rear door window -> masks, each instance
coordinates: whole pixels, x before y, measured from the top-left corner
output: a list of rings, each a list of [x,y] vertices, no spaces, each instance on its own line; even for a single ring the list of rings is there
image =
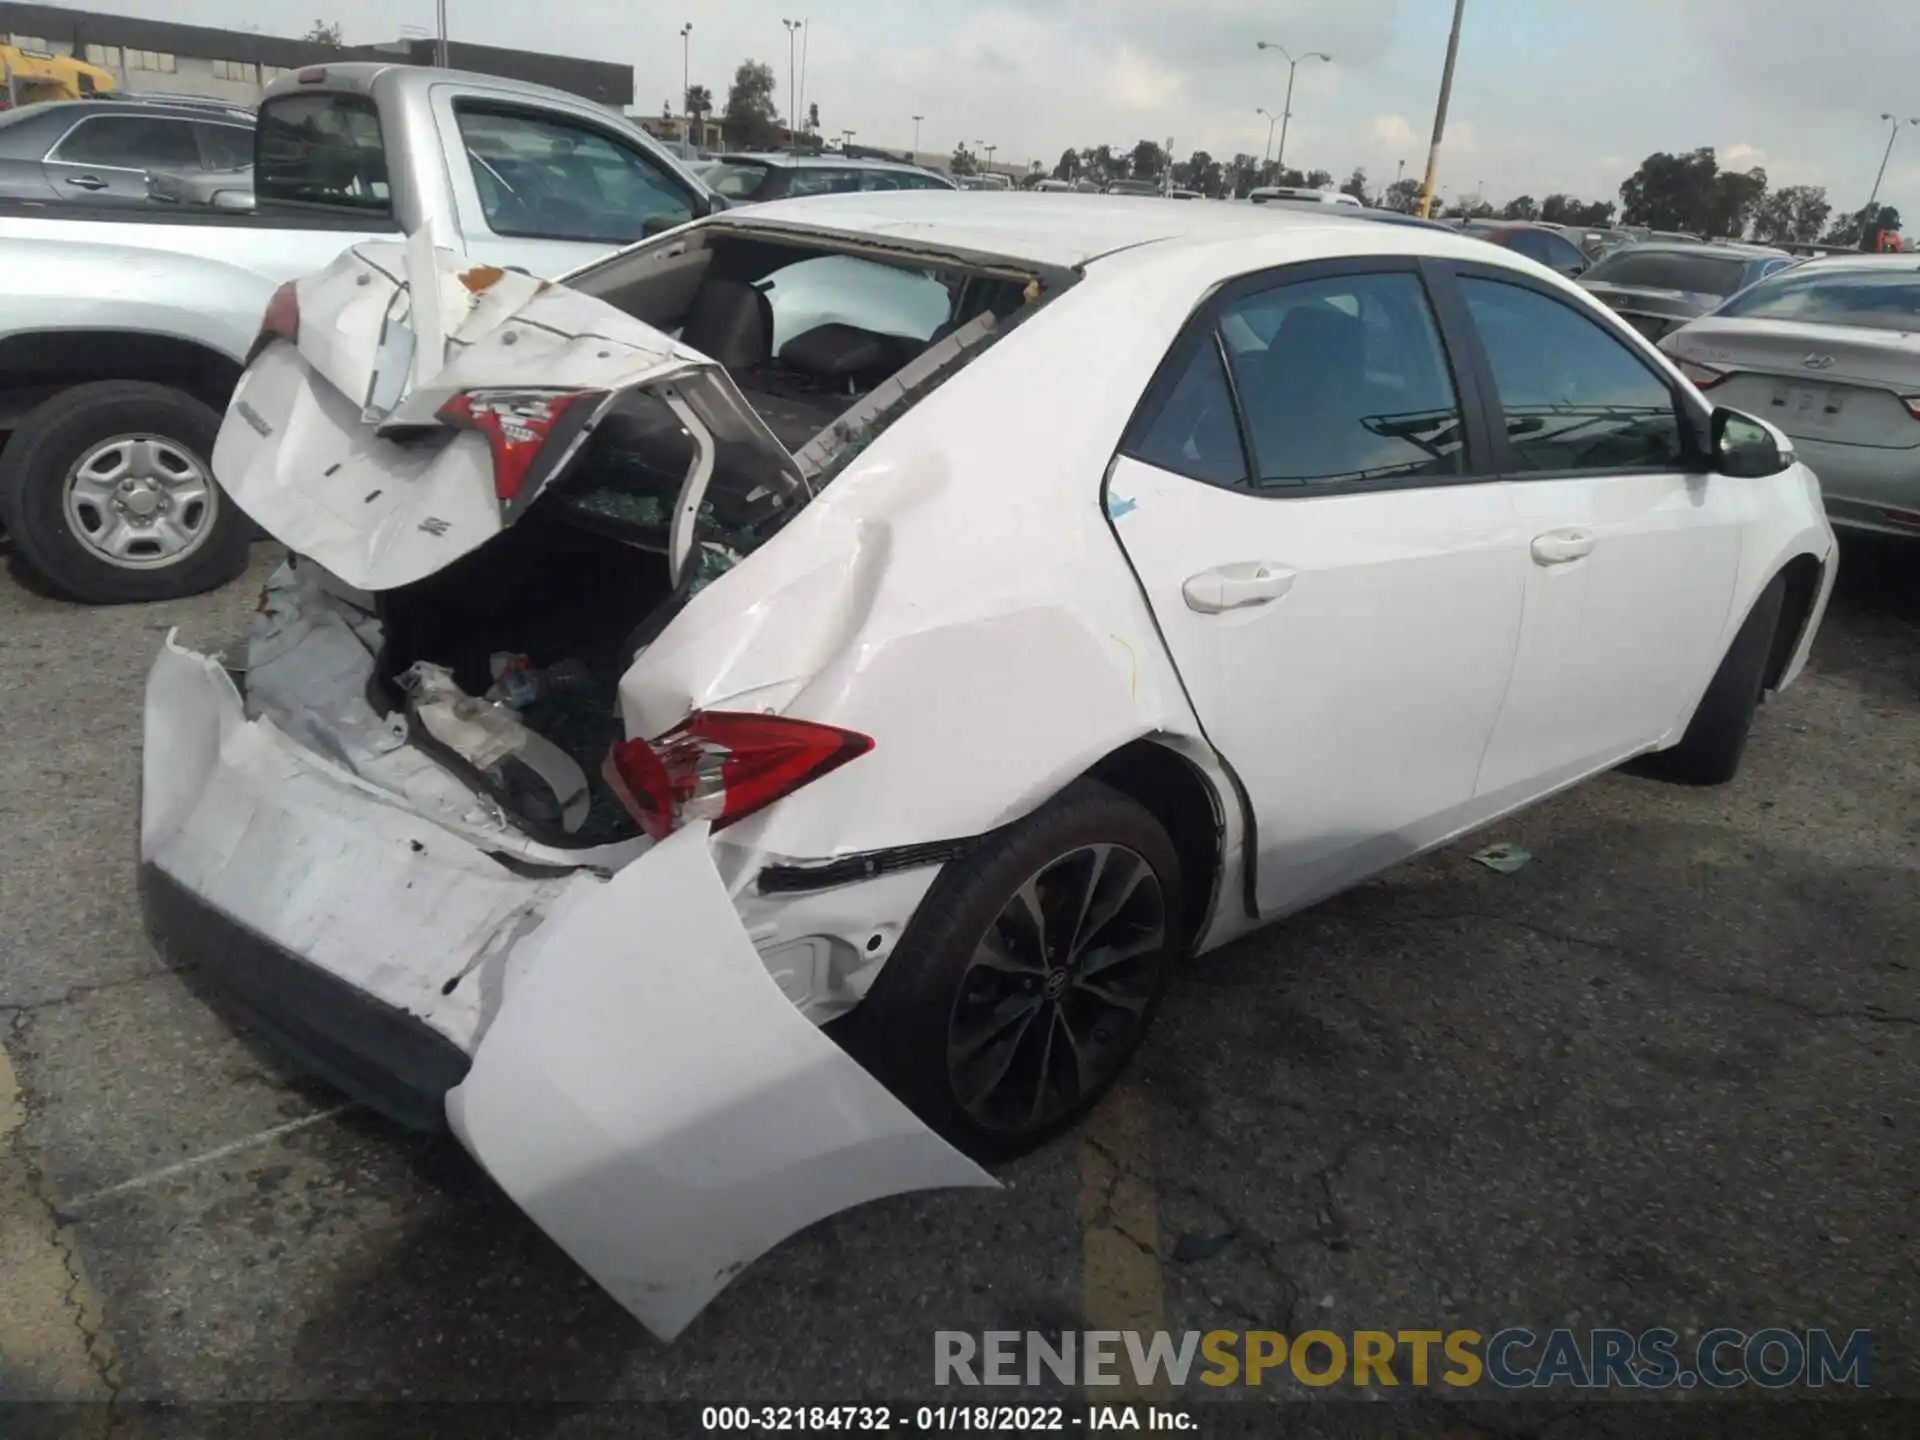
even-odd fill
[[[253,132],[241,126],[197,123],[193,127],[200,144],[203,165],[206,169],[216,171],[236,169],[251,165],[253,158]]]
[[[317,205],[391,216],[392,196],[378,109],[370,99],[356,95],[326,92],[290,95],[268,101],[260,110],[257,128],[255,194],[261,204],[280,203]]]
[[[82,121],[62,139],[50,158],[51,162],[114,169],[141,170],[150,169],[200,169],[200,157],[190,121],[130,116],[96,116]]]
[[[460,104],[455,111],[487,225],[496,235],[618,243],[633,241],[689,221],[694,213],[690,194],[658,162],[593,126],[557,116]]]
[[[1464,421],[1441,338],[1420,279],[1409,272],[1346,275],[1291,283],[1252,295],[1227,307],[1219,327],[1252,444],[1256,489],[1462,475],[1465,465]]]

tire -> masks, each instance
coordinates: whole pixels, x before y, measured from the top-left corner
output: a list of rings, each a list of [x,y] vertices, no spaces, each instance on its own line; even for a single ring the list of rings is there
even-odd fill
[[[43,403],[18,424],[0,456],[0,515],[25,561],[55,588],[73,600],[104,604],[165,600],[200,593],[233,579],[246,567],[249,530],[244,515],[220,494],[209,464],[221,417],[201,401],[169,386],[137,381],[106,381],[73,386]],[[115,488],[116,474],[133,490],[122,518],[108,512],[108,502],[125,494]],[[107,554],[116,533],[123,543],[118,561]]]
[[[933,886],[862,1004],[836,1030],[848,1050],[932,1127],[978,1159],[1000,1159],[1031,1149],[1070,1126],[1110,1087],[1149,1028],[1185,944],[1180,932],[1182,880],[1179,856],[1165,829],[1145,807],[1096,780],[1080,780],[1040,810],[987,838],[974,853],[950,865]],[[1030,883],[1048,915],[1078,914],[1075,886],[1094,876],[1088,946],[1055,946],[1050,967],[1032,965],[1033,930],[1014,907]],[[977,951],[992,931],[996,963],[977,964]],[[997,1089],[985,1082],[997,1065],[1005,1076]],[[1087,1057],[1084,1069],[1066,1063],[1070,1053]],[[1002,962],[1021,959],[1015,975]]]
[[[1781,615],[1785,588],[1783,577],[1776,576],[1759,596],[1710,683],[1680,742],[1670,749],[1643,758],[1637,765],[1640,773],[1656,778],[1691,785],[1718,785],[1732,780],[1737,774],[1759,702]]]

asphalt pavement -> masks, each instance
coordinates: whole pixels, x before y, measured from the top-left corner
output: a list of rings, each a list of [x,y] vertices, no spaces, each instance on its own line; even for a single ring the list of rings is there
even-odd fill
[[[143,668],[167,627],[204,642],[242,633],[270,554],[260,547],[253,576],[213,596],[145,608],[88,609],[38,595],[14,567],[0,587],[0,1395],[136,1400],[863,1401],[929,1398],[935,1329],[1498,1329],[1507,1325],[1871,1329],[1876,1390],[1920,1398],[1920,563],[1913,548],[1854,546],[1807,676],[1761,712],[1744,772],[1732,786],[1699,791],[1613,774],[1191,965],[1124,1086],[1086,1128],[1000,1171],[1006,1191],[914,1194],[829,1218],[752,1265],[672,1347],[653,1341],[500,1195],[454,1143],[398,1132],[231,1028],[190,974],[164,969],[141,934],[133,869]],[[1431,1434],[1512,1433],[1499,1406],[1454,1399]],[[1506,874],[1472,860],[1491,840],[1516,842],[1532,859]],[[1330,1396],[1285,1382],[1203,1403]],[[1551,1408],[1525,1434],[1588,1433]]]

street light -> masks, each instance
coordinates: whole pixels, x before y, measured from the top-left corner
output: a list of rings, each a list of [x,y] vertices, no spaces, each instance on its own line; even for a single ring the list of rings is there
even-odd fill
[[[843,155],[847,152],[852,139],[858,132],[852,129],[843,129],[841,132],[843,143]]]
[[[1256,107],[1256,114],[1266,116],[1269,120],[1268,134],[1262,158],[1262,171],[1263,177],[1271,161],[1271,152],[1275,125],[1279,117],[1261,107]]]
[[[1284,170],[1284,154],[1287,132],[1291,111],[1291,98],[1298,64],[1305,60],[1316,59],[1330,63],[1334,57],[1324,52],[1307,52],[1296,60],[1284,46],[1272,42],[1258,41],[1257,48],[1263,51],[1271,49],[1280,52],[1289,61],[1289,77],[1286,98],[1283,110],[1278,154],[1275,161],[1277,167]]]
[[[683,42],[683,110],[689,108],[688,103],[691,91],[690,82],[690,35],[693,27],[692,22],[685,22],[679,32]],[[686,137],[689,143],[697,143],[691,132],[692,120],[689,114],[688,121],[688,133]]]
[[[917,163],[917,157],[920,147],[921,126],[924,116],[920,115],[911,116],[914,126],[914,137],[913,152]]]
[[[1882,113],[1879,118],[1891,124],[1890,135],[1874,185],[1861,219],[1861,248],[1865,249],[1869,242],[1867,227],[1878,217],[1877,198],[1891,154],[1902,124],[1920,125],[1920,117],[1902,119],[1890,113]]]
[[[1429,218],[1435,194],[1435,183],[1438,159],[1449,105],[1466,0],[1455,0],[1454,10],[1437,103],[1420,203],[1417,212],[1421,218]]]
[[[797,152],[798,147],[799,119],[797,108],[797,93],[795,83],[795,38],[805,22],[782,18],[782,23],[787,31],[789,39],[789,79],[788,100],[789,122],[789,150]]]
[[[991,174],[993,153],[1000,147],[982,141],[976,141],[986,157],[986,171]]]

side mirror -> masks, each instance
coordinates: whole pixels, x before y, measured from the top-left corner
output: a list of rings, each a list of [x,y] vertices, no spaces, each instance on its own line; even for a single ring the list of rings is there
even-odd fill
[[[1715,407],[1710,419],[1710,443],[1713,469],[1716,473],[1738,478],[1762,478],[1779,473],[1792,463],[1793,454],[1790,446],[1773,427],[1744,413],[1723,407]]]

